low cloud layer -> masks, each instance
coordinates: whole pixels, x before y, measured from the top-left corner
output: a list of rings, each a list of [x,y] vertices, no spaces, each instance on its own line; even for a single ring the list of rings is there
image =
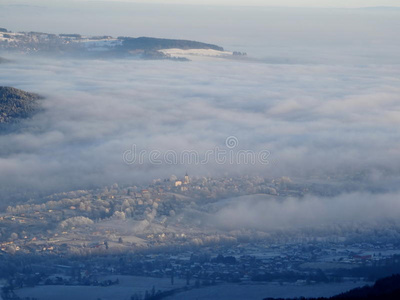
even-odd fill
[[[215,225],[221,228],[230,230],[245,229],[253,229],[267,231],[282,230],[300,230],[314,228],[321,230],[344,229],[355,228],[360,229],[372,226],[383,226],[394,225],[398,228],[398,217],[400,213],[399,193],[388,193],[376,195],[368,193],[347,193],[334,197],[328,198],[308,196],[302,199],[291,198],[285,199],[280,199],[275,197],[261,196],[255,196],[241,197],[227,201],[227,203],[213,215],[212,219]]]
[[[179,63],[164,61],[97,61],[26,59],[16,57],[16,63],[2,65],[0,71],[0,83],[45,95],[42,105],[46,109],[23,123],[24,130],[0,136],[0,188],[3,198],[26,191],[49,192],[59,190],[85,188],[116,182],[134,183],[182,174],[187,170],[192,174],[205,175],[220,175],[226,173],[256,173],[266,176],[280,176],[285,175],[299,177],[339,175],[353,177],[366,172],[375,186],[397,189],[397,174],[400,166],[399,117],[400,72],[396,65],[296,65],[225,61]],[[205,165],[134,164],[126,165],[121,155],[134,144],[140,150],[178,151],[193,150],[203,153],[218,146],[226,149],[225,139],[234,135],[240,142],[235,150],[270,151],[269,165],[221,165],[211,162]]]

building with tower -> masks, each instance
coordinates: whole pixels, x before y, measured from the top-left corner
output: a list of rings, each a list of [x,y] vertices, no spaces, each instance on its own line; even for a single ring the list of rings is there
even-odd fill
[[[186,173],[184,179],[184,184],[189,184],[190,183],[190,179],[187,172]]]

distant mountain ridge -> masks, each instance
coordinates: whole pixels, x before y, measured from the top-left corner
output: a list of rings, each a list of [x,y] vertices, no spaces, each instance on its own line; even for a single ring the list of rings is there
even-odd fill
[[[170,49],[174,48],[181,49],[211,49],[219,51],[224,51],[224,48],[216,45],[210,44],[194,41],[187,40],[169,39],[158,38],[144,37],[134,38],[128,37],[124,37],[122,46],[132,49],[153,50]]]
[[[7,123],[11,123],[16,121],[20,119],[26,118],[30,116],[39,108],[39,103],[36,101],[43,98],[40,95],[32,93],[26,92],[22,90],[11,87],[0,86],[0,124]]]
[[[51,34],[40,32],[11,32],[4,28],[0,28],[0,50],[13,51],[18,51],[18,53],[33,54],[40,54],[62,56],[69,56],[85,58],[123,58],[160,59],[183,60],[189,60],[183,57],[177,57],[159,50],[171,49],[192,50],[190,49],[212,50],[220,52],[221,56],[228,56],[223,47],[212,44],[189,40],[148,37],[127,37],[121,36],[116,38],[111,36],[86,36],[78,34]],[[233,52],[229,54],[233,57]]]

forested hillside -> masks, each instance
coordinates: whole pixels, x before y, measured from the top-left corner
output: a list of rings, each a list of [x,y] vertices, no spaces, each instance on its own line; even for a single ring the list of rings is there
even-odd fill
[[[36,94],[27,92],[11,87],[0,87],[0,123],[9,123],[21,118],[26,118],[30,116],[34,111],[38,109],[38,105],[37,101],[42,97]]]

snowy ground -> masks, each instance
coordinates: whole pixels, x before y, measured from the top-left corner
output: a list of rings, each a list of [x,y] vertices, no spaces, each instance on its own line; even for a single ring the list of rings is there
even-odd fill
[[[186,281],[175,278],[173,286],[169,278],[154,278],[131,276],[118,276],[116,275],[99,278],[101,280],[109,279],[114,280],[119,279],[120,284],[107,287],[91,286],[39,286],[32,288],[24,288],[16,291],[17,295],[21,297],[34,297],[40,300],[51,300],[55,299],[60,300],[68,300],[72,299],[77,300],[95,300],[100,298],[103,300],[130,300],[130,297],[135,294],[141,294],[143,297],[147,289],[149,292],[154,287],[157,292],[159,290],[164,291],[182,287],[186,284]]]
[[[173,48],[175,49],[166,49],[158,50],[161,52],[167,55],[169,55],[173,57],[183,57],[192,60],[196,60],[196,61],[213,58],[225,58],[230,57],[234,54],[233,53],[228,51],[221,51],[210,49],[177,49]]]
[[[306,285],[286,284],[280,285],[276,283],[252,284],[254,283],[238,284],[224,284],[191,290],[166,298],[170,300],[185,300],[189,299],[206,300],[222,300],[226,299],[233,300],[251,299],[258,300],[267,297],[298,297],[302,296],[307,297],[332,296],[349,290],[356,287],[364,286],[366,282],[342,282],[344,283]],[[154,285],[155,290],[169,290],[185,286],[185,280],[175,279],[175,283],[173,287],[168,278],[152,278],[129,276],[109,276],[108,279],[114,280],[118,278],[121,284],[108,287],[84,286],[39,286],[32,288],[25,288],[17,291],[17,295],[21,297],[34,297],[41,300],[67,300],[71,299],[78,300],[94,300],[98,299],[107,300],[129,300],[132,295],[136,294],[140,294],[144,296],[146,290],[150,291]]]
[[[0,281],[0,290],[5,284],[5,282],[4,281]],[[0,300],[4,300],[3,299],[1,295],[0,293]]]
[[[7,32],[5,33],[0,33],[0,41],[12,41],[14,40],[16,36],[20,36],[24,34],[16,33]],[[6,35],[7,35],[11,37],[12,38],[4,37],[4,35]]]
[[[364,286],[366,282],[346,282],[344,283],[326,284],[304,285],[286,284],[282,285],[270,283],[264,284],[227,284],[192,290],[174,295],[165,299],[172,300],[187,300],[191,299],[202,300],[241,300],[245,299],[250,300],[260,300],[270,296],[275,298],[280,297],[311,297],[332,296],[359,286]]]

